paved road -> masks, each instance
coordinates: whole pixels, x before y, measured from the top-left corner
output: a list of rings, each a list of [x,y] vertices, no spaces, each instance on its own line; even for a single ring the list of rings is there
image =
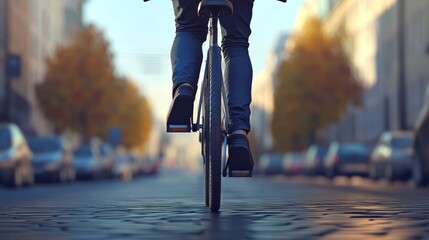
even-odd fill
[[[90,182],[81,182],[64,185],[41,185],[30,188],[16,189],[0,189],[0,239],[197,239],[429,239],[429,189],[415,189],[405,184],[374,183],[367,180],[355,179],[338,179],[333,183],[325,179],[283,178],[224,179],[221,213],[212,215],[203,204],[203,199],[201,177],[185,172],[165,171],[156,177],[146,177],[130,182],[112,181]]]

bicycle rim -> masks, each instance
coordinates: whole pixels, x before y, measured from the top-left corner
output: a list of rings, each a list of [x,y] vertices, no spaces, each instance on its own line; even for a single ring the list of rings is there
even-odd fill
[[[212,47],[209,52],[209,70],[208,99],[205,110],[208,111],[208,150],[209,186],[209,206],[211,211],[214,212],[218,211],[220,207],[221,195],[221,155],[222,143],[221,120],[221,53],[219,47]]]

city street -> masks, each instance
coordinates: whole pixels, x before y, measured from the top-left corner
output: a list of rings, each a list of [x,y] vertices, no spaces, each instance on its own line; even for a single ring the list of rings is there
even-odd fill
[[[0,188],[0,239],[179,239],[429,239],[429,191],[425,189],[416,189],[408,184],[390,184],[382,182],[374,183],[365,179],[345,179],[338,178],[333,182],[320,178],[313,179],[301,177],[257,177],[250,179],[225,178],[223,182],[223,191],[221,212],[217,214],[210,213],[203,203],[202,177],[189,172],[168,170],[162,170],[159,175],[140,178],[129,182],[110,180],[94,182],[79,182],[63,185],[48,184],[18,189]]]

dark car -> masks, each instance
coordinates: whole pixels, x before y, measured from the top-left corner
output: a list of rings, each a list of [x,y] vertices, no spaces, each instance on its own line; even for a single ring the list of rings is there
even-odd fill
[[[308,149],[305,154],[304,161],[304,170],[306,174],[311,175],[323,175],[325,174],[324,163],[323,161],[327,153],[328,149],[327,147],[316,145],[311,145]]]
[[[258,172],[264,175],[271,175],[282,174],[284,173],[283,166],[283,161],[284,155],[282,154],[264,154],[259,158],[258,165]]]
[[[283,170],[286,175],[297,175],[303,173],[304,167],[304,155],[300,152],[290,152],[292,153],[287,153],[284,157],[282,164],[282,166]]]
[[[10,123],[0,124],[0,183],[6,184],[10,186],[18,187],[24,184],[30,185],[34,183],[34,177],[32,163],[31,164],[32,153],[28,146],[26,139],[17,125]]]
[[[413,163],[413,175],[412,173],[414,183],[418,186],[427,186],[429,182],[429,85],[427,86],[426,92],[423,106],[416,121],[415,128],[415,132],[414,149],[415,155]]]
[[[105,176],[104,170],[102,162],[102,157],[99,151],[98,151],[90,144],[84,144],[75,149],[73,155],[74,157],[73,164],[76,174],[76,179],[96,179],[101,178]]]
[[[369,170],[369,177],[375,180],[381,178],[385,178],[390,181],[399,180],[406,180],[411,176],[412,170],[413,148],[412,150],[414,136],[413,132],[405,131],[390,131],[382,134],[374,148],[370,157]]]
[[[74,168],[72,162],[73,158],[71,148],[61,137],[58,136],[54,137],[34,137],[28,139],[28,143],[33,153],[33,157],[32,161],[35,175],[37,181],[50,180],[48,181],[60,182],[73,181],[75,178],[75,173]]]
[[[334,142],[330,144],[326,157],[324,161],[326,173],[327,178],[333,178],[336,176],[352,176],[356,175],[361,176],[368,176],[368,171],[369,151],[366,146],[360,143],[354,142],[341,144],[337,142]]]

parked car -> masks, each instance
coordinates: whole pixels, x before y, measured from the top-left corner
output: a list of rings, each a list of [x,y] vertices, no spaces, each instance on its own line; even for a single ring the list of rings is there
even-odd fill
[[[32,161],[35,175],[37,181],[50,180],[48,181],[60,182],[73,181],[75,178],[75,171],[72,163],[73,157],[71,148],[59,135],[54,137],[37,137],[29,138],[28,141],[29,146],[33,153],[33,157]]]
[[[74,157],[73,164],[76,174],[76,179],[97,179],[105,177],[104,166],[103,168],[102,157],[100,153],[93,145],[89,144],[83,144],[73,151],[73,155]]]
[[[135,163],[135,159],[132,158],[132,156],[126,153],[119,153],[115,155],[114,171],[113,169],[114,176],[119,178],[125,181],[131,180],[137,172],[135,168],[136,167]]]
[[[287,153],[284,157],[282,164],[282,167],[285,174],[290,175],[297,175],[303,173],[304,167],[304,155],[300,152],[290,152],[292,153]]]
[[[32,163],[31,164],[32,153],[23,134],[17,125],[10,123],[0,124],[0,183],[6,184],[10,186],[19,187],[24,184],[32,185],[34,182],[34,177]]]
[[[96,143],[94,144],[101,157],[101,163],[104,174],[104,176],[110,178],[114,177],[113,170],[114,172],[115,160],[115,152],[113,148],[109,145],[105,143]]]
[[[324,163],[323,161],[328,151],[328,148],[324,146],[315,145],[311,145],[306,152],[304,159],[304,170],[307,175],[323,175],[325,174]]]
[[[367,147],[361,143],[353,142],[341,144],[337,142],[332,142],[329,147],[328,152],[324,161],[326,173],[327,178],[333,178],[340,175],[345,176],[352,176],[356,175],[363,176],[368,176],[368,171],[369,151]]]
[[[138,161],[139,163],[141,174],[146,175],[152,175],[157,174],[159,170],[161,167],[161,159],[156,157],[150,156],[146,156],[148,157],[144,157],[142,160]]]
[[[414,133],[410,131],[390,131],[382,134],[374,148],[370,157],[369,170],[369,176],[373,179],[385,178],[390,181],[399,180],[406,180],[410,177],[412,172],[413,146]]]
[[[423,106],[419,114],[415,124],[415,130],[414,151],[415,153],[413,161],[413,175],[412,173],[414,183],[418,186],[427,186],[429,183],[429,84],[426,90]]]
[[[155,158],[136,154],[131,154],[130,156],[132,160],[133,170],[134,177],[135,176],[140,176],[145,174],[149,174],[152,170],[156,170],[154,169],[152,169],[155,163]]]
[[[266,175],[271,175],[284,174],[282,166],[283,160],[283,154],[264,154],[259,158],[258,165],[258,169],[261,174]]]

